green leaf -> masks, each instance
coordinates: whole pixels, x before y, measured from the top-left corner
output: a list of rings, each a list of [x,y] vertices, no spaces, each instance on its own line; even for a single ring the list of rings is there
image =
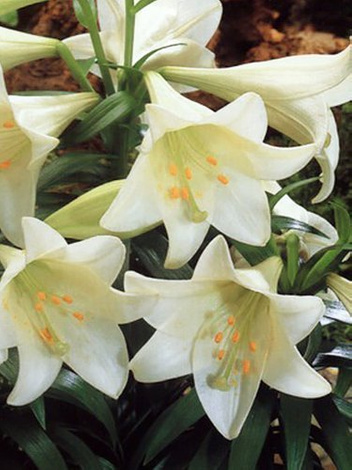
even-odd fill
[[[335,388],[334,389],[334,393],[339,397],[344,397],[352,385],[352,368],[342,367],[340,367]]]
[[[264,247],[260,247],[247,244],[233,240],[230,241],[240,253],[246,260],[250,265],[254,266],[272,256],[278,256],[278,251],[276,243],[273,236]]]
[[[145,455],[144,463],[146,464],[152,460],[163,450],[191,426],[204,416],[204,411],[201,405],[194,388],[189,393],[183,396],[170,406],[156,419],[143,438],[136,450],[131,463],[130,470],[138,469]]]
[[[86,28],[88,28],[90,23],[86,18],[83,12],[79,1],[77,0],[73,0],[73,7],[77,18],[80,23],[81,24]],[[96,9],[95,0],[83,0],[88,4],[91,11],[91,14],[94,18],[96,22],[97,19],[97,13]]]
[[[330,351],[325,353],[319,353],[313,363],[314,367],[339,367],[341,366],[352,367],[352,345],[348,344],[339,344]]]
[[[134,14],[137,14],[140,10],[144,8],[150,4],[156,1],[157,0],[140,0],[134,7]]]
[[[77,60],[77,62],[79,65],[83,73],[86,75],[89,71],[92,66],[96,61],[96,58],[94,57],[90,57],[92,58],[86,59]]]
[[[307,233],[311,233],[322,237],[326,239],[328,238],[328,236],[316,228],[304,222],[295,219],[290,217],[278,215],[272,215],[272,231],[277,234],[283,230],[289,231],[287,230],[295,230]]]
[[[30,408],[31,408],[33,413],[41,427],[45,430],[46,430],[45,409],[45,404],[44,399],[42,396],[38,398],[35,401],[30,404]]]
[[[336,321],[340,321],[348,324],[352,324],[352,319],[349,315],[349,313],[343,304],[339,301],[330,301],[324,300],[325,308],[326,308],[324,316]]]
[[[225,439],[216,431],[212,429],[207,435],[200,446],[197,452],[191,461],[187,469],[188,470],[217,470],[221,467],[227,456],[229,452],[230,443]]]
[[[311,419],[313,404],[312,400],[304,399],[290,396],[282,394],[280,400],[280,406],[282,422],[284,431],[284,435],[286,459],[286,466],[287,470],[302,470],[308,447],[311,424]]]
[[[179,46],[187,46],[187,44],[185,43],[176,43],[169,45],[160,47],[147,53],[134,64],[133,68],[138,69],[140,69],[143,65],[151,56],[160,51],[169,48]]]
[[[347,423],[334,404],[331,396],[328,396],[315,401],[314,406],[314,414],[321,427],[325,441],[323,446],[330,456],[339,470],[351,470],[352,466],[352,436]]]
[[[23,416],[14,412],[5,412],[0,418],[0,428],[3,433],[11,437],[33,462],[39,470],[68,470],[64,460],[57,448],[32,415]]]
[[[12,27],[16,27],[18,23],[18,13],[16,10],[3,15],[1,15],[0,18],[0,22],[4,24]]]
[[[98,458],[86,444],[78,437],[73,433],[61,426],[56,426],[51,432],[56,442],[66,453],[70,455],[72,461],[82,469],[87,470],[103,470],[104,466],[100,462]]]
[[[280,190],[280,191],[273,195],[271,193],[269,196],[269,204],[271,211],[272,211],[275,206],[279,201],[281,198],[293,191],[303,186],[305,186],[319,180],[318,176],[313,178],[311,178],[296,182],[290,184]]]
[[[267,388],[262,386],[257,396],[240,434],[237,438],[232,441],[228,468],[239,470],[254,470],[261,453],[268,431],[270,427],[271,418],[275,403],[275,393]]]
[[[335,203],[333,206],[334,208],[335,224],[339,237],[339,243],[346,243],[350,240],[351,234],[351,223],[350,216],[347,210],[343,207]]]
[[[350,426],[352,426],[352,403],[345,399],[338,396],[333,396],[333,400],[340,413],[342,414],[347,421]]]
[[[62,139],[64,143],[79,143],[89,139],[97,134],[113,123],[115,124],[123,122],[134,109],[137,105],[136,100],[131,95],[124,91],[121,91],[113,94],[101,102],[87,114],[83,120],[78,123],[75,127],[64,134]]]
[[[310,334],[308,338],[306,349],[304,355],[305,360],[309,363],[311,363],[315,358],[319,350],[322,340],[322,328],[319,322],[314,329]]]

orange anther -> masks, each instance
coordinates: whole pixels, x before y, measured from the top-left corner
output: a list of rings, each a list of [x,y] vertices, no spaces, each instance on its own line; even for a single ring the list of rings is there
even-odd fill
[[[185,200],[189,200],[189,192],[187,188],[185,187],[183,188],[181,188],[181,198]]]
[[[229,179],[224,175],[223,174],[219,174],[217,177],[218,181],[224,185],[227,185],[229,183]]]
[[[248,374],[250,370],[250,367],[251,365],[249,360],[245,359],[243,362],[243,372],[244,374]]]
[[[206,159],[206,160],[209,164],[213,166],[217,166],[218,162],[218,161],[215,157],[211,156],[208,156]]]
[[[38,299],[43,301],[46,300],[46,293],[41,291],[40,290],[37,294]]]
[[[176,176],[178,172],[177,166],[173,163],[169,165],[169,172],[172,176]]]
[[[225,355],[225,351],[224,349],[220,349],[217,356],[218,360],[222,360],[223,359]]]
[[[249,344],[249,348],[251,352],[256,352],[257,348],[257,346],[256,342],[252,341]]]
[[[11,129],[15,127],[15,123],[14,122],[9,120],[10,121],[5,121],[3,124],[3,128],[7,129]]]
[[[230,315],[227,320],[228,325],[230,325],[230,326],[234,325],[235,321],[235,317],[232,315]]]
[[[80,312],[75,312],[72,314],[74,318],[75,318],[79,321],[83,321],[84,319],[84,315]]]
[[[43,310],[43,305],[39,302],[37,303],[36,303],[34,307],[37,312],[42,312]]]
[[[47,327],[41,330],[40,331],[40,335],[43,340],[48,343],[51,344],[54,342],[54,339],[48,328]]]
[[[219,332],[215,335],[214,339],[215,343],[219,343],[221,342],[223,338],[223,333],[221,332]]]
[[[190,168],[188,166],[185,170],[185,175],[188,180],[191,180],[192,178],[192,172]]]
[[[172,187],[171,189],[170,187],[169,194],[171,199],[176,199],[180,198],[180,192],[178,188],[176,187]]]
[[[73,298],[69,295],[64,295],[62,298],[64,302],[69,303],[67,304],[71,304],[73,302]]]
[[[240,335],[239,331],[237,329],[232,336],[232,341],[233,343],[237,343],[239,341]]]
[[[51,298],[52,303],[56,305],[60,305],[61,304],[61,300],[58,296],[54,295]]]
[[[0,169],[9,169],[12,163],[10,160],[7,160],[0,163]]]

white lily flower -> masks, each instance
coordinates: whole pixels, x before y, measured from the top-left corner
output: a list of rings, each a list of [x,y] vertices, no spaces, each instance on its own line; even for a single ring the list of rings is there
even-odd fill
[[[133,64],[149,53],[157,49],[165,48],[149,57],[143,68],[154,69],[163,65],[191,65],[203,67],[214,67],[214,54],[205,47],[215,31],[219,23],[222,11],[221,1],[217,0],[204,0],[200,2],[196,0],[157,0],[138,12],[136,16],[133,58]],[[125,0],[97,0],[98,17],[101,30],[101,37],[107,60],[116,64],[123,64],[125,44]],[[75,57],[79,59],[87,59],[95,56],[89,34],[83,34],[65,39],[64,43],[68,46]],[[91,72],[99,74],[97,67],[93,67]],[[134,3],[138,6],[138,0]]]
[[[299,143],[305,144],[312,141],[317,143],[318,149],[316,158],[323,172],[322,187],[318,195],[314,198],[313,202],[320,202],[330,195],[334,185],[334,171],[337,165],[339,152],[338,137],[334,118],[329,108],[352,100],[352,47],[350,46],[339,54],[333,55],[303,55],[247,64],[221,69],[206,69],[166,67],[158,71],[168,80],[192,86],[214,94],[226,100],[231,101],[242,94],[251,91],[258,93],[265,102],[270,125]]]
[[[43,2],[43,0],[1,0],[0,7],[0,15],[4,15],[8,13],[27,6]]]
[[[23,244],[21,221],[21,216],[30,216],[34,214],[36,186],[40,170],[46,159],[49,152],[55,148],[59,142],[57,138],[66,127],[84,110],[91,107],[97,102],[98,98],[94,93],[82,93],[54,96],[31,97],[27,96],[9,96],[8,97],[0,67],[0,195],[0,228],[10,241],[19,246]]]
[[[332,273],[327,276],[327,285],[334,293],[343,304],[351,316],[352,314],[352,281],[340,276],[335,273]]]
[[[110,287],[121,268],[125,257],[125,248],[120,240],[111,236],[100,236],[70,245],[54,230],[39,220],[32,218],[23,218],[25,251],[0,245],[0,258],[6,269],[0,283],[0,313],[1,317],[0,348],[18,347],[20,366],[16,384],[7,401],[12,405],[24,405],[36,399],[50,387],[64,362],[89,383],[109,396],[117,398],[124,388],[128,373],[128,355],[124,338],[117,324],[135,320],[140,308],[148,304],[148,298],[124,293]]]
[[[4,71],[5,71],[20,64],[47,57],[55,57],[58,55],[57,50],[57,45],[61,42],[56,39],[43,37],[17,31],[3,27],[0,27],[0,63]]]
[[[192,257],[201,244],[211,224],[231,238],[253,245],[264,245],[270,237],[270,212],[262,181],[285,178],[302,168],[315,154],[315,145],[286,148],[273,147],[262,142],[267,128],[267,120],[264,105],[259,96],[253,93],[247,94],[215,113],[207,108],[180,95],[159,75],[154,72],[148,72],[145,78],[153,104],[147,105],[146,110],[150,128],[141,146],[141,153],[120,192],[100,222],[102,226],[123,236],[134,236],[141,228],[153,226],[163,221],[168,233],[170,244],[165,266],[172,268],[182,265]]]
[[[137,293],[150,292],[158,293],[159,297],[155,306],[145,320],[158,330],[131,361],[130,366],[137,380],[144,382],[157,382],[193,373],[196,391],[207,414],[217,429],[228,439],[233,439],[239,434],[253,403],[261,381],[283,393],[306,398],[318,397],[329,393],[331,389],[329,384],[307,364],[294,346],[310,333],[324,313],[324,303],[316,296],[277,295],[276,289],[282,261],[275,256],[250,269],[234,269],[224,237],[219,236],[210,243],[199,259],[192,279],[187,281],[170,281],[150,279],[132,272],[125,273],[125,291]]]

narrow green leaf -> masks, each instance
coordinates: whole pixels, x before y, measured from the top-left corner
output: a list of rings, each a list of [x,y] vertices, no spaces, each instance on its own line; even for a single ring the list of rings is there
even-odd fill
[[[134,14],[136,14],[141,10],[150,4],[156,1],[157,0],[140,0],[134,7]]]
[[[340,367],[335,388],[334,387],[334,392],[337,396],[341,398],[344,397],[352,385],[352,366],[351,368],[345,367]]]
[[[188,470],[217,470],[221,467],[227,456],[229,452],[230,442],[222,437],[218,432],[212,429],[207,435],[200,446],[197,452],[191,461],[187,469]]]
[[[46,430],[46,421],[45,416],[46,418],[45,409],[45,404],[44,399],[42,396],[38,398],[35,401],[30,404],[30,408],[31,408],[33,413],[41,427],[45,430]]]
[[[147,53],[134,64],[133,68],[138,69],[140,69],[143,65],[151,56],[160,51],[169,48],[179,46],[187,46],[187,44],[185,43],[176,43],[169,45],[160,47]]]
[[[346,243],[350,240],[351,234],[351,221],[350,216],[346,209],[341,206],[337,204],[333,204],[334,208],[335,224],[339,237],[339,243]]]
[[[104,467],[101,464],[98,458],[86,444],[86,443],[74,434],[68,430],[61,426],[55,426],[51,433],[57,444],[60,447],[71,457],[72,461],[82,469],[87,470],[103,470]]]
[[[96,59],[95,57],[90,57],[92,58],[77,60],[77,61],[82,71],[85,75],[87,74],[94,63],[95,63]]]
[[[287,277],[292,287],[293,285],[298,271],[299,265],[299,238],[295,233],[290,233],[287,238],[286,242],[287,256]]]
[[[236,470],[255,470],[259,458],[270,426],[271,418],[275,403],[275,398],[276,394],[272,391],[265,387],[262,387],[259,392],[239,436],[232,441],[228,468]]]
[[[273,215],[271,224],[272,226],[272,231],[275,233],[281,232],[283,230],[295,230],[307,233],[311,233],[322,237],[323,238],[327,239],[328,237],[326,234],[314,227],[304,222],[295,219],[290,217],[285,216]]]
[[[324,317],[326,317],[333,320],[343,322],[348,324],[352,324],[352,319],[344,305],[339,301],[328,301],[324,300],[325,308],[325,312]]]
[[[96,107],[87,114],[83,120],[78,123],[75,127],[64,134],[62,139],[64,143],[79,143],[89,139],[94,136],[113,123],[116,124],[124,121],[137,105],[136,101],[131,95],[124,91],[115,93],[99,103]]]
[[[88,28],[90,23],[86,18],[83,12],[79,1],[77,0],[73,0],[73,6],[75,13],[76,16],[78,20],[84,27]],[[84,0],[89,6],[91,13],[95,20],[96,22],[97,17],[97,13],[96,9],[95,0]]]
[[[260,247],[247,244],[233,240],[230,241],[241,254],[249,263],[249,264],[253,266],[263,261],[272,256],[278,256],[278,249],[275,241],[273,235],[268,242],[264,247]]]
[[[307,362],[311,363],[315,358],[319,350],[322,340],[322,328],[319,322],[314,329],[310,334],[308,338],[308,340],[304,356]]]
[[[0,417],[0,428],[3,433],[11,437],[33,462],[39,470],[68,470],[64,460],[57,448],[32,415],[23,416],[14,412],[7,412]]]
[[[352,426],[352,403],[349,401],[345,399],[338,396],[333,396],[333,400],[340,413],[342,414],[347,421],[350,426]]]
[[[302,470],[308,447],[311,424],[311,419],[313,404],[312,400],[304,399],[290,396],[282,394],[280,400],[280,407],[284,433],[286,460],[286,466],[287,470]]]
[[[339,344],[330,351],[325,353],[319,353],[313,363],[314,367],[338,367],[343,366],[351,368],[352,366],[352,345],[348,344]]]
[[[318,176],[311,178],[296,182],[290,184],[280,190],[280,191],[273,195],[269,194],[269,205],[271,210],[272,210],[282,197],[299,188],[303,186],[305,186],[319,180]]]
[[[114,466],[110,461],[109,461],[102,457],[98,457],[99,462],[102,469],[103,470],[116,470],[115,464]],[[82,470],[84,470],[83,468]]]
[[[331,396],[328,396],[315,401],[314,406],[314,414],[322,429],[322,432],[325,440],[324,447],[332,459],[339,470],[351,470],[352,466],[352,435],[347,423],[334,404]]]

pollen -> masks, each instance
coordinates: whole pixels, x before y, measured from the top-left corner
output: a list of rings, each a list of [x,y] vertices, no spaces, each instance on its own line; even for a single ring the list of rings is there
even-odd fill
[[[239,341],[240,335],[239,331],[237,329],[232,336],[232,341],[233,343],[237,343]]]
[[[251,341],[249,344],[249,348],[251,352],[256,352],[257,348],[257,345],[255,341]]]
[[[176,165],[172,163],[169,166],[169,171],[170,175],[175,176],[177,176],[178,170]]]
[[[0,163],[0,170],[3,169],[5,170],[10,168],[12,163],[10,160],[6,160]]]
[[[83,316],[85,315],[80,312],[75,312],[71,315],[79,321],[81,322],[83,321],[85,317]]]
[[[242,367],[243,371],[244,374],[248,374],[249,373],[251,364],[249,360],[245,359],[243,362],[243,363]]]
[[[62,298],[62,299],[65,303],[70,304],[73,302],[73,298],[69,295],[64,295]]]
[[[181,188],[181,198],[184,200],[189,200],[189,192],[187,188],[185,187],[183,188]]]
[[[44,301],[45,301],[47,297],[45,292],[41,291],[40,290],[37,294],[38,299]]]
[[[3,128],[8,129],[13,129],[15,127],[15,123],[13,121],[9,120],[3,123]]]
[[[221,342],[223,338],[223,333],[221,332],[219,332],[215,335],[214,339],[215,343],[219,343]]]
[[[192,178],[192,172],[190,168],[188,166],[185,170],[185,175],[188,180],[191,180]]]
[[[206,159],[206,160],[209,164],[213,166],[217,166],[218,162],[218,161],[215,157],[211,156],[208,156]]]
[[[51,298],[52,303],[56,305],[60,305],[61,304],[61,300],[58,296],[54,295]]]
[[[234,325],[235,321],[235,317],[232,315],[230,315],[227,319],[228,326],[229,325],[231,326]]]
[[[225,351],[224,349],[220,349],[217,355],[218,360],[222,360],[223,359],[225,355]]]
[[[43,311],[43,307],[42,303],[38,302],[39,303],[36,303],[34,307],[35,309],[38,313]]]
[[[180,191],[177,187],[173,186],[175,187],[170,188],[169,193],[170,198],[172,199],[176,199],[180,198]]]
[[[217,177],[218,181],[224,185],[227,185],[229,183],[229,179],[224,175],[223,174],[219,174]]]
[[[54,343],[54,339],[48,328],[47,327],[43,329],[39,331],[39,333],[42,339],[46,342],[50,344]]]

